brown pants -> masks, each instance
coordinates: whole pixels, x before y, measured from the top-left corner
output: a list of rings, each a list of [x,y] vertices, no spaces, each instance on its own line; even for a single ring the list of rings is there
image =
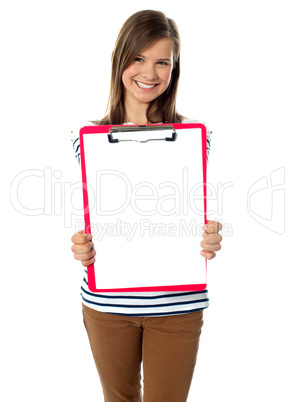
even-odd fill
[[[203,310],[185,314],[157,317],[133,317],[99,312],[82,304],[84,323],[104,393],[105,402],[142,402],[141,379],[141,362],[143,361],[144,402],[185,402],[187,399],[193,375],[198,349],[201,330],[203,323]]]

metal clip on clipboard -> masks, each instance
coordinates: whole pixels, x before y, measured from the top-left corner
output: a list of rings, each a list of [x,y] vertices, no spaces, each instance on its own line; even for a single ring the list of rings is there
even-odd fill
[[[143,143],[151,141],[163,140],[164,141],[175,141],[177,137],[177,133],[172,125],[156,125],[152,126],[144,125],[140,125],[135,127],[131,126],[119,127],[113,127],[109,130],[108,139],[110,143],[116,143],[126,141],[134,141],[138,142]],[[128,139],[118,139],[113,138],[113,133],[131,132],[154,131],[163,131],[165,130],[172,130],[172,135],[171,137],[159,138],[151,138],[146,140]]]

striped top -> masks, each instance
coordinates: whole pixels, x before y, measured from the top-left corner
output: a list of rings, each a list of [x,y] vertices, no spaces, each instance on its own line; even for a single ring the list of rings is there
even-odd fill
[[[193,291],[181,292],[177,291],[153,292],[116,292],[94,293],[89,290],[88,285],[87,270],[84,271],[81,288],[81,293],[82,301],[86,306],[99,311],[109,313],[130,316],[161,316],[183,314],[188,313],[207,308],[209,304],[208,293],[207,289],[203,291]],[[79,130],[72,132],[73,149],[78,162],[80,165],[80,155]],[[208,163],[211,138],[211,131],[207,131],[207,161]],[[182,123],[199,123],[199,121],[190,119],[183,119]],[[92,124],[90,122],[86,122],[84,126]],[[125,123],[131,125],[132,123]]]

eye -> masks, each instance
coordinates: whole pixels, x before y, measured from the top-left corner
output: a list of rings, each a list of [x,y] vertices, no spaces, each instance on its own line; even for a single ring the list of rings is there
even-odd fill
[[[139,62],[143,61],[143,59],[139,57],[136,57],[134,60],[134,61]]]
[[[158,64],[163,65],[168,65],[168,63],[163,61],[159,61]]]

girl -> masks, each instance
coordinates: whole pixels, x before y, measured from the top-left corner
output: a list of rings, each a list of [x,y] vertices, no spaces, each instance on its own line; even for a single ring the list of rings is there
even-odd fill
[[[142,402],[141,379],[141,362],[143,362],[144,380],[144,401],[157,402],[183,402],[187,400],[196,360],[202,324],[203,311],[208,305],[208,297],[207,290],[202,292],[187,292],[119,293],[92,293],[88,288],[86,274],[81,289],[84,324],[88,335],[95,363],[101,380],[105,401],[110,402]],[[91,122],[95,124],[133,124],[191,122],[176,112],[176,98],[180,69],[180,40],[175,22],[158,11],[145,10],[135,13],[124,24],[119,33],[112,56],[111,84],[107,115],[101,121]],[[80,261],[85,268],[94,262],[95,251],[91,236],[81,231],[72,236],[74,258]],[[220,243],[222,236],[218,233],[221,229],[221,223],[209,221],[205,227],[201,244],[203,257],[210,259],[215,258],[215,252],[221,249]],[[208,133],[207,147],[209,152],[210,142],[210,133]],[[74,145],[78,148],[76,140]]]

